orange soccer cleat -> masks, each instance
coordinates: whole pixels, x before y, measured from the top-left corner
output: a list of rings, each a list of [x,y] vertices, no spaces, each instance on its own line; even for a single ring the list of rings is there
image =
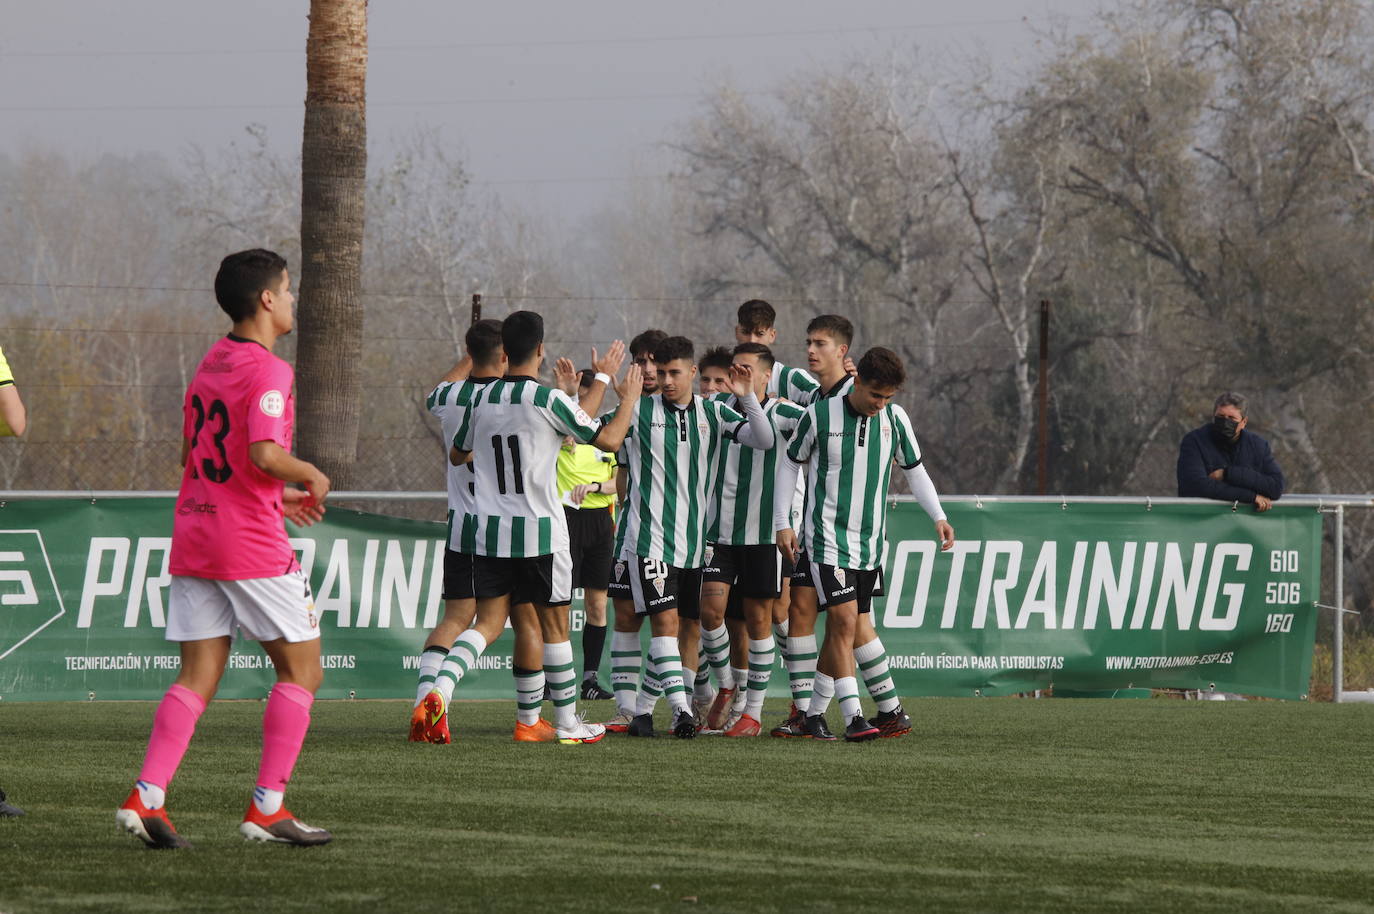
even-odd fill
[[[558,739],[557,731],[551,723],[541,717],[535,724],[527,724],[517,721],[514,732],[514,740],[518,742],[550,742]]]

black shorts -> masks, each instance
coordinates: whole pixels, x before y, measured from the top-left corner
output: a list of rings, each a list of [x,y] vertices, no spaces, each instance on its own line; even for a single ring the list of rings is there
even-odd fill
[[[774,599],[780,596],[783,577],[783,559],[778,546],[771,544],[741,546],[731,545],[712,545],[707,547],[703,580],[707,582],[720,582],[730,586],[732,598],[735,594],[752,599]]]
[[[580,509],[564,505],[568,528],[572,569],[572,587],[605,589],[611,576],[614,539],[614,526],[609,509]]]
[[[830,606],[853,601],[858,603],[858,613],[870,613],[872,596],[881,594],[882,569],[863,570],[845,569],[831,565],[808,563],[813,586],[816,590],[819,610],[824,611]]]
[[[700,593],[702,578],[702,568],[690,569],[675,567],[654,559],[634,556],[615,561],[608,591],[613,598],[633,599],[637,614],[652,615],[675,609],[680,617],[691,620],[700,620]]]
[[[739,589],[735,587],[731,587],[727,599],[727,603],[725,613],[725,618],[732,620],[743,622],[747,620],[743,605],[743,597]]]
[[[804,551],[799,551],[796,563],[785,563],[785,573],[793,587],[800,586],[814,589],[815,585],[812,576],[811,565]],[[885,596],[885,576],[884,569],[880,566],[877,570],[877,579],[872,588],[870,597]]]
[[[465,600],[474,598],[475,594],[473,583],[473,556],[446,549],[444,560],[443,590],[442,600]]]
[[[566,552],[551,555],[523,558],[510,558],[483,556],[473,556],[473,585],[476,598],[485,599],[510,595],[512,605],[524,603],[559,606],[571,604],[572,591],[570,558]]]

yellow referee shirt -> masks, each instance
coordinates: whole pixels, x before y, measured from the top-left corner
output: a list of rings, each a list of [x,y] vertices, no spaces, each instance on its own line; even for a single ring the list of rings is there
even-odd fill
[[[567,494],[578,484],[605,483],[606,494],[588,493],[580,505],[574,506],[585,509],[604,509],[614,504],[615,494],[613,480],[616,467],[615,456],[590,445],[578,444],[570,448],[565,444],[559,451],[556,467],[557,483],[561,499],[565,505],[571,505]]]

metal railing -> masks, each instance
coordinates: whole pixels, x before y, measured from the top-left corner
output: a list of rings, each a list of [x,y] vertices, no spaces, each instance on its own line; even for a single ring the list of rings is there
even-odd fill
[[[1345,508],[1374,508],[1374,494],[1289,494],[1273,504],[1272,510],[1313,510],[1334,516],[1334,600],[1329,604],[1314,600],[1315,607],[1333,612],[1332,664],[1333,702],[1374,702],[1374,691],[1344,691],[1344,616],[1359,613],[1344,607],[1345,574],[1344,547]],[[975,495],[940,495],[941,502],[971,504],[980,507],[984,504],[1056,504],[1065,508],[1074,504],[1138,505],[1149,511],[1154,505],[1181,504],[1216,504],[1212,500],[1196,498],[1141,496],[1065,496]],[[17,490],[0,492],[0,508],[8,500],[31,500],[88,498],[93,501],[153,497],[175,498],[179,492],[172,490],[140,491],[124,490]],[[440,491],[382,491],[361,490],[330,492],[332,501],[403,502],[446,501],[447,493]],[[893,495],[890,503],[914,503],[914,497],[907,495]],[[1230,505],[1233,511],[1242,510],[1243,502]]]

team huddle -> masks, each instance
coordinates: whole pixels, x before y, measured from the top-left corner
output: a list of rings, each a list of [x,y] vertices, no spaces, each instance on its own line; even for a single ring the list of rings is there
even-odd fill
[[[712,349],[698,363],[691,340],[650,330],[633,339],[615,410],[602,413],[601,402],[627,351],[615,342],[580,375],[566,358],[555,362],[556,387],[539,382],[545,360],[543,318],[529,310],[473,324],[466,336],[466,354],[427,398],[450,446],[443,619],[425,640],[410,740],[450,743],[449,704],[466,673],[509,623],[515,634],[516,741],[596,743],[609,731],[653,737],[656,703],[666,697],[674,736],[689,739],[705,728],[733,737],[758,736],[765,693],[780,650],[788,672],[793,707],[772,735],[834,741],[825,713],[836,698],[851,742],[905,734],[912,725],[899,703],[868,605],[881,588],[886,500],[893,465],[898,464],[946,550],[954,541],[905,411],[890,401],[906,379],[898,356],[877,346],[851,364],[852,324],[840,315],[817,316],[806,328],[809,373],[777,363],[768,345],[776,340],[774,309],[757,299],[741,306],[734,350]],[[321,519],[331,482],[315,465],[291,455],[295,405],[292,368],[271,350],[294,326],[294,301],[284,258],[259,248],[226,256],[215,279],[216,299],[234,326],[203,358],[185,393],[181,481],[170,552],[166,637],[179,643],[180,671],[158,705],[140,773],[115,820],[152,849],[190,847],[168,818],[165,795],[226,667],[236,632],[260,642],[277,675],[263,715],[263,746],[257,778],[239,831],[248,840],[308,846],[330,842],[330,832],[301,822],[284,805],[285,790],[307,733],[314,696],[322,680],[318,618],[308,579],[287,538],[284,519],[305,527]],[[606,724],[588,722],[577,710],[578,688],[568,611],[576,585],[587,594],[582,699],[614,697],[618,713]],[[606,593],[614,604],[610,694],[595,681],[604,646]],[[861,714],[857,678],[861,675],[880,712],[870,722]],[[818,648],[815,624],[826,613],[825,637]],[[651,629],[647,653],[640,650],[644,619]]]
[[[895,693],[883,645],[869,617],[872,596],[881,593],[886,502],[893,465],[898,464],[946,550],[954,542],[906,412],[891,401],[906,379],[901,360],[888,349],[873,347],[855,364],[848,357],[853,325],[838,314],[816,317],[806,327],[809,373],[774,360],[775,311],[758,299],[740,307],[734,350],[712,349],[697,362],[691,340],[649,329],[630,342],[631,365],[617,386],[618,408],[593,420],[625,354],[617,342],[581,376],[560,358],[554,387],[538,382],[544,356],[542,318],[529,310],[472,325],[463,356],[426,401],[450,442],[448,550],[445,559],[445,616],[425,642],[410,729],[411,741],[449,743],[449,705],[465,674],[509,621],[515,633],[516,741],[597,742],[607,731],[653,737],[655,707],[665,697],[676,738],[713,730],[734,738],[760,735],[763,700],[780,649],[788,674],[793,706],[772,736],[834,740],[825,712],[838,698],[846,741],[901,736],[912,726]],[[567,614],[574,587],[609,592],[615,609],[610,661],[617,714],[605,724],[589,723],[575,710],[578,692]],[[609,552],[588,541],[610,531],[582,522],[578,499],[606,491],[601,480],[560,495],[560,451],[580,445],[613,454],[619,508]],[[583,699],[604,696],[595,679],[602,647],[584,637]],[[870,722],[860,711],[859,674],[879,711]],[[815,625],[826,612],[825,636],[818,646]],[[553,704],[552,724],[540,715],[545,700]],[[640,651],[645,618],[650,628],[647,651]]]

